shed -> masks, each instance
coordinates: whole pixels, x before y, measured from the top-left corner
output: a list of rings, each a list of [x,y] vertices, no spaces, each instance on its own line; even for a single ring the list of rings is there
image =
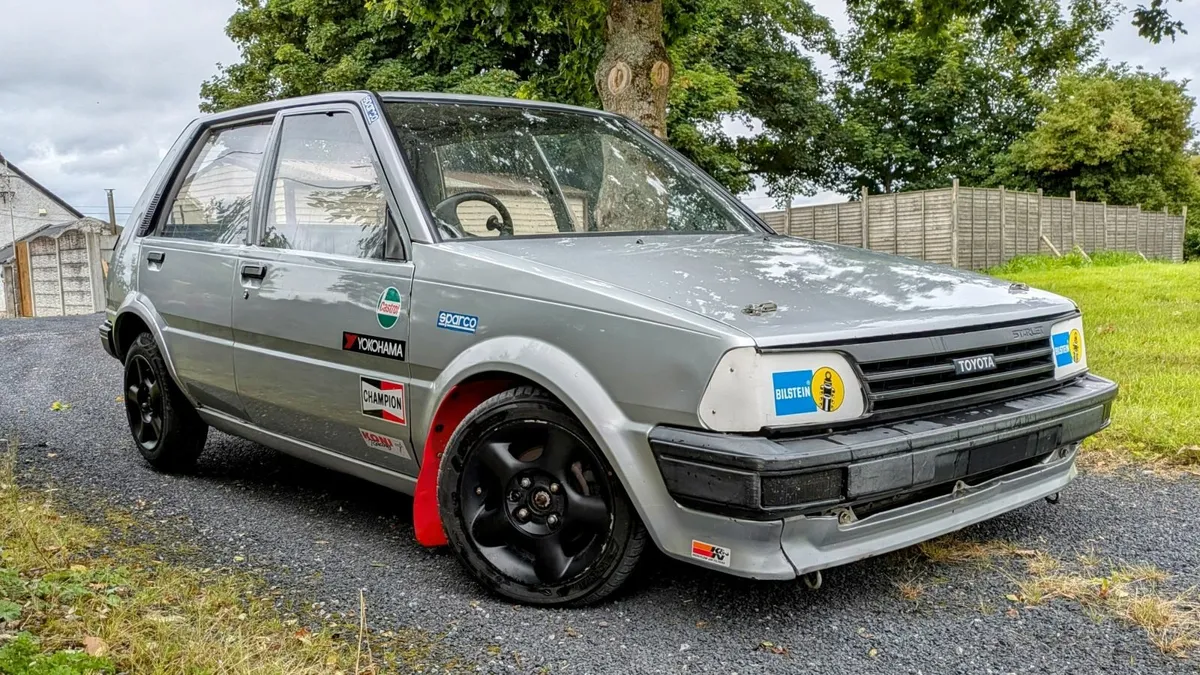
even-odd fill
[[[37,317],[87,314],[102,310],[104,306],[104,268],[115,243],[116,235],[106,234],[110,226],[102,221],[85,217],[61,223],[45,225],[18,239],[14,244],[0,248],[0,266],[4,288],[11,290],[0,304],[0,310],[7,316]],[[16,311],[8,311],[14,300],[17,304]]]

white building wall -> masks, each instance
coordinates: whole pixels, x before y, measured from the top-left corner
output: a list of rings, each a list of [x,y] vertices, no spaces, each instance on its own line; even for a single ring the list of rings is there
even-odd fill
[[[6,172],[4,164],[0,162],[0,193],[14,192],[11,211],[13,216],[10,220],[10,209],[6,199],[0,199],[0,247],[8,246],[13,240],[13,224],[18,239],[46,225],[74,220],[78,217],[62,207],[44,193],[10,170]],[[40,214],[43,209],[46,215]]]

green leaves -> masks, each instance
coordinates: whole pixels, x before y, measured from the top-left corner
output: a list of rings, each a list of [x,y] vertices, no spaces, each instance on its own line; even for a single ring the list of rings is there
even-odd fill
[[[22,613],[22,605],[7,599],[0,599],[0,622],[16,621]]]

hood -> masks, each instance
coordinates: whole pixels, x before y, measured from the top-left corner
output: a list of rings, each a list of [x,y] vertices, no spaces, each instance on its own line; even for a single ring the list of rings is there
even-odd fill
[[[552,238],[471,240],[470,245],[486,246],[492,250],[621,287],[716,320],[747,334],[764,347],[930,331],[1037,318],[1075,311],[1072,301],[1040,290],[1014,288],[1007,281],[916,260],[853,248],[775,235],[681,235],[605,235]],[[778,309],[758,315],[744,313],[743,307],[774,302]]]

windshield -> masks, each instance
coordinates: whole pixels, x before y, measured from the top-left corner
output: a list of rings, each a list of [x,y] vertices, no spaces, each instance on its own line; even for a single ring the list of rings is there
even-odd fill
[[[628,232],[651,233],[757,232],[761,229],[720,190],[707,184],[693,166],[681,161],[623,121],[606,116],[503,105],[441,103],[392,101],[384,104],[421,196],[436,220],[442,239]]]

